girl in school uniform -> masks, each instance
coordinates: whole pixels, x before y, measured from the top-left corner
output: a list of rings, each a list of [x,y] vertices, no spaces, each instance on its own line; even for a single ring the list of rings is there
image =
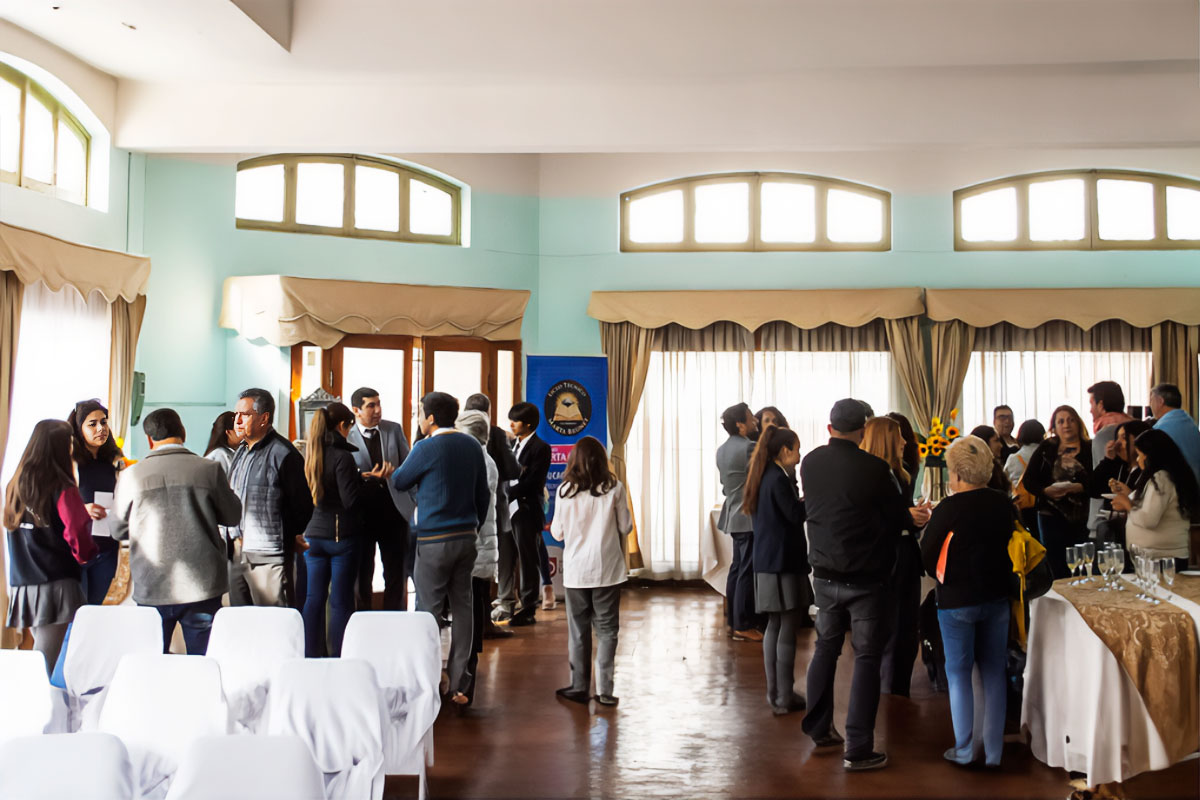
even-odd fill
[[[574,702],[588,703],[592,667],[592,630],[597,634],[598,646],[595,661],[597,700],[602,705],[616,705],[617,699],[613,694],[614,660],[617,643],[621,584],[626,581],[625,536],[634,528],[625,489],[612,472],[604,446],[596,438],[588,436],[577,442],[572,449],[558,494],[551,529],[552,537],[564,543],[563,582],[566,592],[569,656],[572,684],[556,691],[559,696]]]

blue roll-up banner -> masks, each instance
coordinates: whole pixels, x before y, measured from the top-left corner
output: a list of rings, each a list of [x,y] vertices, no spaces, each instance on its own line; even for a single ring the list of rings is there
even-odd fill
[[[542,417],[536,434],[551,446],[552,459],[546,485],[549,499],[543,536],[550,560],[551,573],[556,595],[562,598],[561,570],[562,544],[551,537],[549,531],[554,512],[555,501],[572,445],[582,437],[591,435],[607,447],[607,361],[606,357],[566,356],[526,356],[526,399],[537,407]]]

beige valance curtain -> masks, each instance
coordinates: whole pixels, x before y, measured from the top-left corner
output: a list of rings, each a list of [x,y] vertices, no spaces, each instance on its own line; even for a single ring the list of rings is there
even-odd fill
[[[1086,330],[1106,320],[1119,319],[1135,327],[1148,328],[1167,320],[1189,325],[1200,325],[1200,288],[1112,288],[1078,289],[1054,288],[1047,289],[929,289],[925,296],[926,315],[934,321],[959,320],[977,328],[1006,322],[1021,328],[1031,329],[1055,320],[1066,320]]]
[[[881,289],[698,291],[592,292],[587,314],[602,322],[630,322],[645,328],[659,328],[673,323],[688,329],[700,330],[716,322],[733,322],[753,332],[768,323],[783,321],[808,330],[833,322],[848,327],[859,327],[877,319],[892,319],[920,315],[924,309],[919,288],[888,288]]]
[[[23,285],[42,281],[54,292],[67,285],[73,286],[85,297],[98,289],[109,303],[120,297],[132,303],[140,295],[144,295],[150,272],[150,258],[77,244],[23,228],[0,223],[0,271],[14,272]]]
[[[289,346],[306,341],[323,348],[331,348],[347,334],[379,334],[433,336],[473,336],[493,340],[520,339],[523,315],[530,296],[530,291],[395,284],[301,278],[278,275],[229,277],[224,284],[220,326],[236,330],[248,339],[263,339],[276,346]]]

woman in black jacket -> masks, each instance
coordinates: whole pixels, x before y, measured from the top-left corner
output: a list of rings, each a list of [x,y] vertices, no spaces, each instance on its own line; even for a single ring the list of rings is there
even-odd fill
[[[124,454],[112,436],[109,428],[108,411],[96,398],[77,403],[66,419],[74,432],[74,445],[72,453],[76,469],[79,492],[91,518],[95,521],[103,520],[107,515],[106,507],[95,502],[97,493],[107,493],[111,505],[119,472],[125,465]],[[103,603],[118,568],[120,546],[114,538],[97,530],[95,541],[99,553],[83,567],[81,580],[87,604],[99,606]]]
[[[1080,543],[1088,537],[1087,527],[1092,468],[1091,444],[1083,421],[1071,406],[1065,404],[1055,409],[1051,419],[1051,435],[1034,451],[1022,480],[1024,487],[1037,498],[1038,526],[1054,578],[1059,579],[1069,575],[1065,557],[1066,547]]]
[[[307,595],[303,610],[306,657],[324,656],[325,607],[328,596],[330,608],[328,651],[334,658],[340,655],[343,636],[350,615],[354,610],[354,590],[358,572],[359,501],[362,494],[362,478],[352,455],[357,449],[344,439],[355,421],[352,412],[342,403],[334,403],[314,413],[305,452],[305,475],[315,504],[313,513],[304,535],[310,547],[304,554],[308,573]]]
[[[936,577],[939,626],[943,637],[955,745],[943,754],[946,759],[961,766],[973,762],[982,748],[986,766],[996,767],[1001,762],[1007,686],[1005,675],[1010,608],[1009,594],[1014,572],[1007,548],[1016,522],[1015,510],[1008,496],[988,487],[995,460],[990,447],[980,438],[968,435],[954,442],[946,452],[952,495],[940,503],[931,516],[920,543],[925,569]],[[971,671],[978,663],[983,685],[984,709],[974,708]],[[974,714],[983,712],[982,743],[972,741]]]
[[[769,702],[775,715],[780,715],[806,708],[805,698],[794,692],[794,668],[796,629],[813,599],[807,577],[809,570],[804,529],[805,509],[796,485],[795,468],[799,460],[799,438],[792,430],[769,425],[761,433],[748,466],[744,494],[743,511],[753,518],[754,534],[752,561],[754,566],[756,612],[768,614],[768,622],[762,643]]]

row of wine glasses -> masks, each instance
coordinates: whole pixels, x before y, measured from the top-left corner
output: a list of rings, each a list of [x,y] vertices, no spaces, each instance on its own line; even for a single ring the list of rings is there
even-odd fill
[[[1082,570],[1086,577],[1071,581],[1070,585],[1075,585],[1093,582],[1092,564],[1096,554],[1095,544],[1089,541],[1080,545],[1067,546],[1066,551],[1066,562],[1071,571],[1072,578],[1078,570]]]
[[[1123,548],[1115,542],[1102,543],[1097,556],[1097,566],[1101,573],[1104,584],[1099,591],[1125,591],[1118,577],[1125,565],[1125,553]]]

